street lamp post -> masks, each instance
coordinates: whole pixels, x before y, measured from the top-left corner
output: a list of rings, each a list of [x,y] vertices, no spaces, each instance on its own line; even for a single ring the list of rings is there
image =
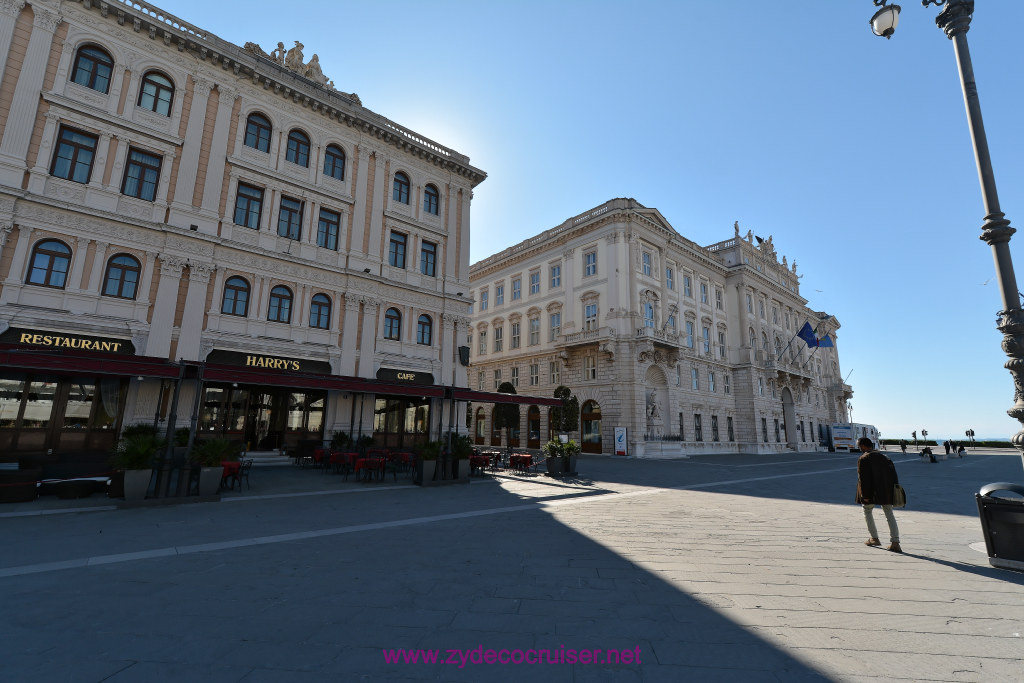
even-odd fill
[[[1022,309],[1008,244],[1015,230],[1000,208],[991,161],[967,39],[967,35],[974,10],[974,0],[921,0],[924,7],[933,4],[942,8],[935,20],[936,24],[954,44],[969,127],[974,149],[985,213],[980,239],[992,248],[1003,309],[997,313],[997,328],[1003,335],[1002,348],[1009,358],[1004,366],[1010,371],[1015,385],[1014,404],[1006,413],[1023,424],[1022,429],[1012,436],[1011,441],[1021,454],[1024,463],[1024,313]],[[871,19],[872,30],[877,35],[890,38],[898,23],[900,6],[887,4],[887,0],[872,0],[880,8]]]
[[[1014,405],[1006,412],[1023,426],[1011,439],[1024,461],[1024,318],[1008,245],[1015,230],[1000,209],[991,161],[967,39],[967,35],[974,10],[974,0],[922,0],[922,6],[935,5],[942,8],[936,18],[936,25],[953,41],[979,177],[985,216],[980,238],[992,248],[1003,308],[997,315],[997,328],[1003,335],[1002,348],[1009,358],[1005,365],[1012,375],[1015,387]],[[996,492],[1009,490],[1024,495],[1024,486],[1005,482],[984,486],[976,497],[990,564],[998,567],[1024,570],[1024,501],[993,496]],[[881,37],[890,38],[898,25],[900,6],[887,4],[887,0],[872,0],[880,8],[870,20],[872,31]],[[922,429],[922,438],[928,434]]]

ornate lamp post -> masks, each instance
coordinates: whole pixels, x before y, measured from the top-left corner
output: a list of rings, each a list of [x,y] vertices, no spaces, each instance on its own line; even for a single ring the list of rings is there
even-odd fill
[[[935,5],[942,8],[935,20],[937,26],[953,41],[980,181],[985,217],[980,238],[992,248],[1003,308],[997,315],[997,329],[1003,333],[1002,349],[1010,357],[1005,366],[1011,373],[1015,387],[1014,405],[1006,412],[1024,425],[1024,310],[1022,310],[1008,244],[1015,230],[1000,209],[968,43],[967,36],[974,9],[974,0],[922,0],[922,6]],[[1024,488],[1007,482],[985,486],[977,497],[990,563],[995,566],[1024,570],[1024,533],[1019,520],[1024,514],[1024,504],[989,495],[1000,490],[1014,490],[1024,494]],[[888,5],[887,0],[872,0],[880,8],[870,20],[872,31],[881,37],[890,38],[897,27],[901,8],[897,5]],[[1010,438],[1024,460],[1024,427]]]

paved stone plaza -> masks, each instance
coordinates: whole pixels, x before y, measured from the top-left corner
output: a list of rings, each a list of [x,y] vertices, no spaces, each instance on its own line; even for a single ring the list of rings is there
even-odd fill
[[[978,546],[982,539],[973,492],[992,481],[1024,481],[1020,456],[979,452],[933,464],[894,454],[911,506],[897,512],[905,555],[865,547],[863,516],[854,500],[856,456],[845,454],[730,455],[655,462],[597,457],[580,460],[580,479],[560,482],[541,475],[500,475],[465,486],[420,489],[401,482],[358,483],[316,471],[290,468],[255,470],[252,491],[226,494],[221,503],[110,510],[109,500],[44,500],[0,508],[3,680],[8,681],[390,681],[413,680],[474,681],[1024,681],[1024,574],[991,568]],[[503,656],[530,656],[530,651],[602,650],[629,651],[619,664],[460,664],[476,648]],[[383,650],[439,650],[441,662],[457,649],[456,663],[386,663]]]

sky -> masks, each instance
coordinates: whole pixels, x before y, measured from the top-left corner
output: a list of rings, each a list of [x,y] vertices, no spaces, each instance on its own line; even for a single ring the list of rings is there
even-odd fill
[[[238,45],[256,41],[268,52],[279,42],[303,41],[306,60],[318,53],[323,72],[341,91],[358,93],[365,107],[463,154],[489,175],[473,192],[471,261],[479,260],[615,197],[631,197],[660,211],[682,235],[704,246],[733,236],[733,221],[761,236],[772,235],[778,253],[799,264],[801,291],[811,307],[837,316],[841,369],[854,389],[852,419],[877,426],[884,437],[900,438],[926,429],[931,437],[958,437],[969,427],[980,437],[1007,438],[1021,427],[1005,413],[1013,404],[1013,384],[994,319],[1002,306],[990,247],[978,239],[984,212],[952,43],[934,24],[937,9],[906,0],[897,31],[890,41],[872,35],[868,21],[876,10],[870,0],[822,0],[797,4],[743,0],[653,2],[449,0],[439,1],[245,3],[163,0],[158,7]],[[1024,43],[1019,38],[1024,2],[979,2],[968,36],[1002,209],[1015,227],[1024,227]],[[1009,243],[1024,282],[1024,233]]]

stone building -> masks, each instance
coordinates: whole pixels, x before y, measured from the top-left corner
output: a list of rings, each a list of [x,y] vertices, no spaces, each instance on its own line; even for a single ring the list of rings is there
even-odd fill
[[[466,335],[471,196],[486,175],[461,155],[364,107],[357,95],[337,90],[300,42],[267,52],[252,43],[239,47],[145,2],[6,1],[0,9],[0,452],[109,448],[123,425],[140,422],[188,424],[193,417],[198,431],[243,440],[252,449],[277,448],[337,431],[376,432],[381,444],[406,446],[448,427],[466,377],[456,345]]]
[[[847,421],[846,402],[853,390],[842,381],[835,339],[839,324],[836,318],[809,308],[801,293],[796,263],[779,260],[772,241],[735,229],[731,238],[703,247],[681,236],[659,212],[630,199],[615,199],[470,266],[473,305],[469,383],[473,389],[492,390],[506,380],[525,393],[548,396],[560,383],[572,389],[581,404],[580,435],[584,451],[663,457],[705,452],[767,452],[824,448],[830,423]],[[473,432],[477,442],[537,447],[550,436],[548,409],[536,405],[523,412],[520,428],[507,434],[491,429],[491,405],[481,403],[472,405]],[[813,347],[795,335],[807,321],[825,345]],[[616,444],[616,427],[625,428],[625,438]]]

